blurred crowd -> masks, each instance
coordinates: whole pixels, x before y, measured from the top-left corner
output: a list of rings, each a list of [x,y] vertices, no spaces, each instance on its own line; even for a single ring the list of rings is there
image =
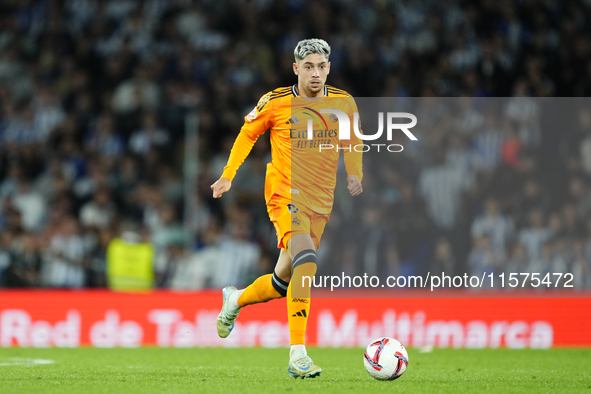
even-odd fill
[[[0,287],[106,287],[106,251],[111,240],[120,237],[152,243],[155,250],[156,287],[191,289],[232,284],[243,287],[260,274],[270,272],[278,255],[275,236],[263,203],[265,164],[270,160],[268,135],[260,139],[235,179],[230,195],[214,201],[208,186],[219,177],[243,119],[264,92],[296,82],[291,66],[295,44],[302,38],[322,37],[332,46],[330,83],[359,97],[515,97],[494,114],[469,101],[457,117],[445,117],[425,104],[425,112],[416,114],[424,126],[419,144],[404,143],[406,153],[393,156],[388,167],[366,161],[365,195],[356,200],[348,199],[339,183],[335,210],[319,252],[320,272],[370,272],[408,275],[419,272],[573,272],[575,287],[591,287],[591,114],[584,107],[571,107],[572,121],[565,125],[556,121],[557,107],[526,98],[591,95],[591,2],[570,0],[476,1],[437,0],[333,0],[321,2],[300,0],[145,0],[6,0],[0,3]],[[183,174],[189,114],[199,115],[198,181],[193,191]],[[342,246],[337,227],[365,228],[364,236]]]
[[[320,273],[338,272],[344,264],[345,272],[358,275],[368,274],[385,278],[390,275],[459,275],[494,276],[484,287],[502,287],[502,273],[507,287],[510,274],[520,274],[520,288],[527,274],[547,279],[544,288],[567,285],[577,288],[591,288],[591,101],[587,98],[538,98],[517,96],[509,98],[441,98],[427,97],[398,100],[398,107],[417,115],[419,123],[412,129],[419,141],[410,141],[400,132],[393,141],[405,147],[401,153],[366,153],[364,157],[364,194],[352,200],[341,184],[327,232],[331,257],[326,257]],[[365,107],[376,108],[374,100],[357,99],[362,114]],[[370,123],[366,130],[370,135],[377,126]]]

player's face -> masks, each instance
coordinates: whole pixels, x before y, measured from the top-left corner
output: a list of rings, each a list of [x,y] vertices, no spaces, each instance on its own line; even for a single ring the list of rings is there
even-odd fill
[[[293,66],[295,75],[298,75],[298,86],[300,90],[300,95],[304,97],[313,97],[322,95],[325,83],[330,70],[330,63],[324,55],[318,54],[310,54],[300,61],[296,62]]]

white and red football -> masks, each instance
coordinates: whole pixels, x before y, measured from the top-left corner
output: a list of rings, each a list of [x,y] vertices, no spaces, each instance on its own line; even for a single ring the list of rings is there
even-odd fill
[[[370,343],[367,348],[364,355],[364,364],[366,369],[371,376],[378,380],[393,380],[399,378],[407,369],[409,359],[407,351],[403,345],[398,340],[388,337],[384,337],[375,340]]]

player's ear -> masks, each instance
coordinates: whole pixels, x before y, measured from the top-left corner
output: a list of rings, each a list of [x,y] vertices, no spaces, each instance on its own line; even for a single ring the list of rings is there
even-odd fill
[[[294,62],[293,65],[293,70],[295,75],[299,75],[298,72],[298,66],[296,62]]]
[[[327,62],[327,76],[330,72],[330,68],[331,64],[330,62]]]

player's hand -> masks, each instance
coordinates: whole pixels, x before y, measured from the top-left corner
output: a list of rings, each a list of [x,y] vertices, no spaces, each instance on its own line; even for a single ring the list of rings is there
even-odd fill
[[[362,193],[363,189],[361,183],[358,178],[354,175],[349,175],[347,179],[348,181],[348,187],[347,187],[351,195],[352,196],[356,196]]]
[[[211,185],[211,189],[213,190],[213,198],[219,198],[225,193],[230,190],[231,186],[231,182],[229,179],[225,178],[221,177],[223,178],[218,179],[215,183]]]

